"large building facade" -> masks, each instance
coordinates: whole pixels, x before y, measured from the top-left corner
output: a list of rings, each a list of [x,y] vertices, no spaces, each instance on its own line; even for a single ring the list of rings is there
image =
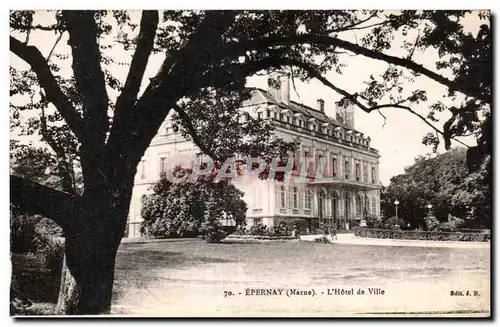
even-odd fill
[[[354,108],[350,106],[342,107],[336,106],[330,115],[325,114],[325,102],[319,98],[315,109],[290,100],[290,87],[288,79],[282,79],[280,88],[266,90],[256,89],[252,91],[252,97],[243,103],[242,110],[250,117],[269,120],[272,124],[276,135],[286,141],[293,141],[299,136],[301,143],[295,154],[295,158],[305,158],[310,163],[307,169],[307,178],[299,183],[295,177],[286,182],[273,179],[234,180],[234,185],[244,192],[244,199],[248,206],[247,217],[247,226],[260,223],[270,227],[284,222],[298,226],[302,233],[321,233],[325,227],[334,227],[338,229],[350,229],[360,224],[367,215],[380,216],[380,185],[378,178],[380,156],[377,150],[370,147],[370,139],[354,128]],[[141,209],[143,197],[150,192],[150,186],[157,182],[161,173],[167,172],[181,158],[194,158],[199,151],[194,144],[173,131],[169,116],[149,147],[137,169],[130,210],[127,231],[128,237],[140,237]]]

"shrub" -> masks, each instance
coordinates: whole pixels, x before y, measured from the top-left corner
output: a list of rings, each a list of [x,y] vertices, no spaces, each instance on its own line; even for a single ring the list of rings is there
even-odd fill
[[[453,222],[442,222],[444,223],[440,223],[435,230],[442,232],[455,232],[458,230]]]
[[[424,217],[424,220],[427,231],[432,231],[436,229],[439,225],[440,224],[439,221],[433,213],[431,213]]]
[[[376,216],[371,214],[366,216],[366,227],[371,228],[377,228],[382,227],[382,223],[380,219]]]
[[[64,251],[64,241],[61,228],[50,220],[40,216],[32,216],[11,214],[11,253],[12,270],[11,293],[11,314],[38,314],[38,309],[26,306],[30,301],[57,301],[58,289],[61,273],[61,268]],[[40,310],[44,312],[49,312],[49,310]]]
[[[400,219],[397,217],[393,216],[382,222],[382,226],[386,229],[390,229],[392,230],[397,229],[401,226],[399,226]]]
[[[273,236],[287,236],[291,235],[291,233],[288,228],[286,222],[281,222],[277,225],[273,226],[270,232],[270,235]]]
[[[490,237],[490,233],[470,233],[429,231],[407,231],[383,229],[355,229],[355,236],[375,238],[394,239],[419,240],[444,241],[462,241],[485,242],[489,241]]]
[[[456,229],[460,229],[464,227],[466,223],[465,220],[451,215],[450,214],[449,219]]]
[[[245,224],[240,224],[242,225],[238,225],[236,228],[235,234],[240,235],[246,235],[248,232]]]
[[[41,243],[40,236],[36,230],[36,224],[37,220],[34,216],[20,215],[15,215],[11,214],[10,219],[10,241],[11,251],[17,253],[26,253],[30,252],[33,253],[37,251],[41,247]]]
[[[203,237],[208,243],[218,243],[228,235],[224,232],[219,224],[210,223],[205,221],[202,225],[201,229]]]
[[[11,251],[15,253],[31,253],[48,257],[57,257],[62,256],[63,247],[62,236],[62,231],[61,227],[47,218],[37,215],[33,216],[25,215],[15,215],[11,214],[11,219],[10,224],[11,236],[10,240],[11,246]]]
[[[142,219],[141,230],[148,236],[161,238],[168,237],[183,237],[204,232],[201,226],[206,221],[217,222],[221,219],[233,220],[237,225],[245,223],[247,206],[242,198],[243,193],[227,181],[213,182],[213,176],[201,176],[191,175],[192,170],[176,167],[173,172],[178,178],[182,175],[188,177],[185,182],[179,183],[172,182],[165,178],[161,178],[152,188],[153,193],[144,197],[141,212]]]
[[[250,235],[258,235],[256,236],[268,235],[268,231],[267,226],[262,224],[263,223],[258,223],[258,224],[251,226],[248,233]]]

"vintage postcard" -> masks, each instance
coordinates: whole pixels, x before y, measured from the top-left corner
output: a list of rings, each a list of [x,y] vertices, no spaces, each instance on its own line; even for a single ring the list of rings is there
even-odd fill
[[[17,317],[50,316],[178,317],[375,317],[491,317],[492,129],[492,28],[490,11],[462,10],[88,10],[10,10],[10,315]]]

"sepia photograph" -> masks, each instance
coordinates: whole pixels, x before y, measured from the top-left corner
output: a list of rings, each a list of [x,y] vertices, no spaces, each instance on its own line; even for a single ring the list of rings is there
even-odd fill
[[[9,10],[9,114],[10,316],[17,318],[83,317],[220,318],[492,318],[492,61],[492,15],[490,10],[203,10],[53,10]]]

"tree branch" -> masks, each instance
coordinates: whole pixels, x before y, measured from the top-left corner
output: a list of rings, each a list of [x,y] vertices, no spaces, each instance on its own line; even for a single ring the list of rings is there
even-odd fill
[[[47,100],[54,104],[56,108],[68,124],[75,136],[82,142],[85,140],[85,134],[83,121],[81,117],[73,106],[69,99],[62,91],[55,79],[46,60],[41,53],[36,47],[27,45],[11,36],[10,39],[10,50],[30,65],[30,66],[36,74],[40,85],[45,91]]]
[[[377,23],[372,24],[364,27],[360,27],[358,26],[370,20],[376,16],[377,16],[378,12],[376,11],[373,13],[368,17],[364,19],[354,23],[334,29],[325,31],[329,34],[350,30],[359,30],[372,27],[379,25],[385,24],[390,21],[385,21]]]
[[[177,105],[176,104],[173,108],[177,113],[181,119],[185,128],[186,128],[192,138],[193,142],[199,147],[202,152],[210,156],[212,159],[219,160],[219,159],[209,148],[205,146],[203,141],[198,135],[196,130],[191,121],[191,118]]]
[[[77,221],[79,204],[78,197],[73,195],[50,188],[15,175],[10,175],[10,202],[21,209],[21,211],[32,214],[39,214],[51,219],[58,224],[65,230],[71,225],[70,217],[75,217],[74,223]]]
[[[181,97],[195,93],[202,86],[209,82],[198,79],[201,69],[212,64],[221,55],[220,48],[221,36],[234,21],[236,15],[236,11],[208,11],[202,21],[182,48],[168,53],[159,71],[151,80],[148,86],[136,104],[136,108],[133,113],[115,129],[115,122],[113,122],[113,130],[108,141],[108,148],[112,151],[120,147],[124,139],[128,141],[126,150],[118,149],[139,160],[160,126],[165,119],[169,111]]]
[[[59,170],[59,176],[61,177],[63,186],[63,191],[73,194],[75,193],[74,180],[70,173],[71,168],[64,148],[60,145],[56,141],[48,130],[46,120],[45,114],[45,110],[42,106],[41,112],[40,123],[40,130],[43,140],[45,140],[53,151],[55,152],[58,160]]]
[[[327,86],[348,99],[355,104],[360,108],[366,112],[369,113],[375,110],[380,111],[380,109],[392,107],[406,110],[421,119],[421,120],[435,131],[440,134],[446,139],[446,136],[444,132],[440,130],[432,124],[423,116],[413,110],[408,106],[397,104],[385,104],[369,107],[366,106],[357,100],[357,95],[352,94],[336,86],[324,77],[312,67],[309,65],[300,61],[292,59],[287,60],[292,64],[308,72],[309,76],[317,79]],[[463,145],[468,147],[468,146],[456,138],[452,137],[455,141]],[[384,118],[386,117],[382,115]]]
[[[135,104],[140,87],[141,82],[147,65],[150,54],[153,48],[156,31],[159,19],[158,11],[143,11],[140,26],[140,32],[138,37],[136,50],[133,56],[128,74],[123,90],[117,100],[115,117],[119,117],[123,108],[121,107],[130,107],[130,105]]]
[[[63,15],[69,35],[69,40],[68,42],[71,47],[73,60],[72,67],[77,86],[82,96],[84,111],[84,117],[88,126],[88,136],[92,138],[89,141],[94,145],[104,144],[109,123],[107,114],[108,106],[108,99],[106,87],[105,77],[100,65],[101,56],[98,41],[98,30],[93,11],[75,11],[70,10],[63,11]]]
[[[50,60],[51,55],[52,57],[53,52],[55,49],[57,45],[60,41],[63,35],[63,32],[61,31],[56,41],[51,49],[51,50],[48,55],[46,61],[49,62]]]
[[[237,54],[249,50],[265,50],[269,47],[284,45],[292,45],[305,43],[318,45],[338,47],[369,58],[382,61],[409,69],[417,73],[424,75],[449,88],[454,91],[458,91],[464,94],[489,103],[491,102],[490,97],[482,93],[481,90],[468,87],[466,84],[457,82],[450,80],[443,76],[434,72],[411,60],[388,55],[381,52],[369,49],[335,37],[321,35],[302,34],[284,38],[282,37],[273,37],[265,39],[235,42],[228,45],[226,49],[220,51]]]

